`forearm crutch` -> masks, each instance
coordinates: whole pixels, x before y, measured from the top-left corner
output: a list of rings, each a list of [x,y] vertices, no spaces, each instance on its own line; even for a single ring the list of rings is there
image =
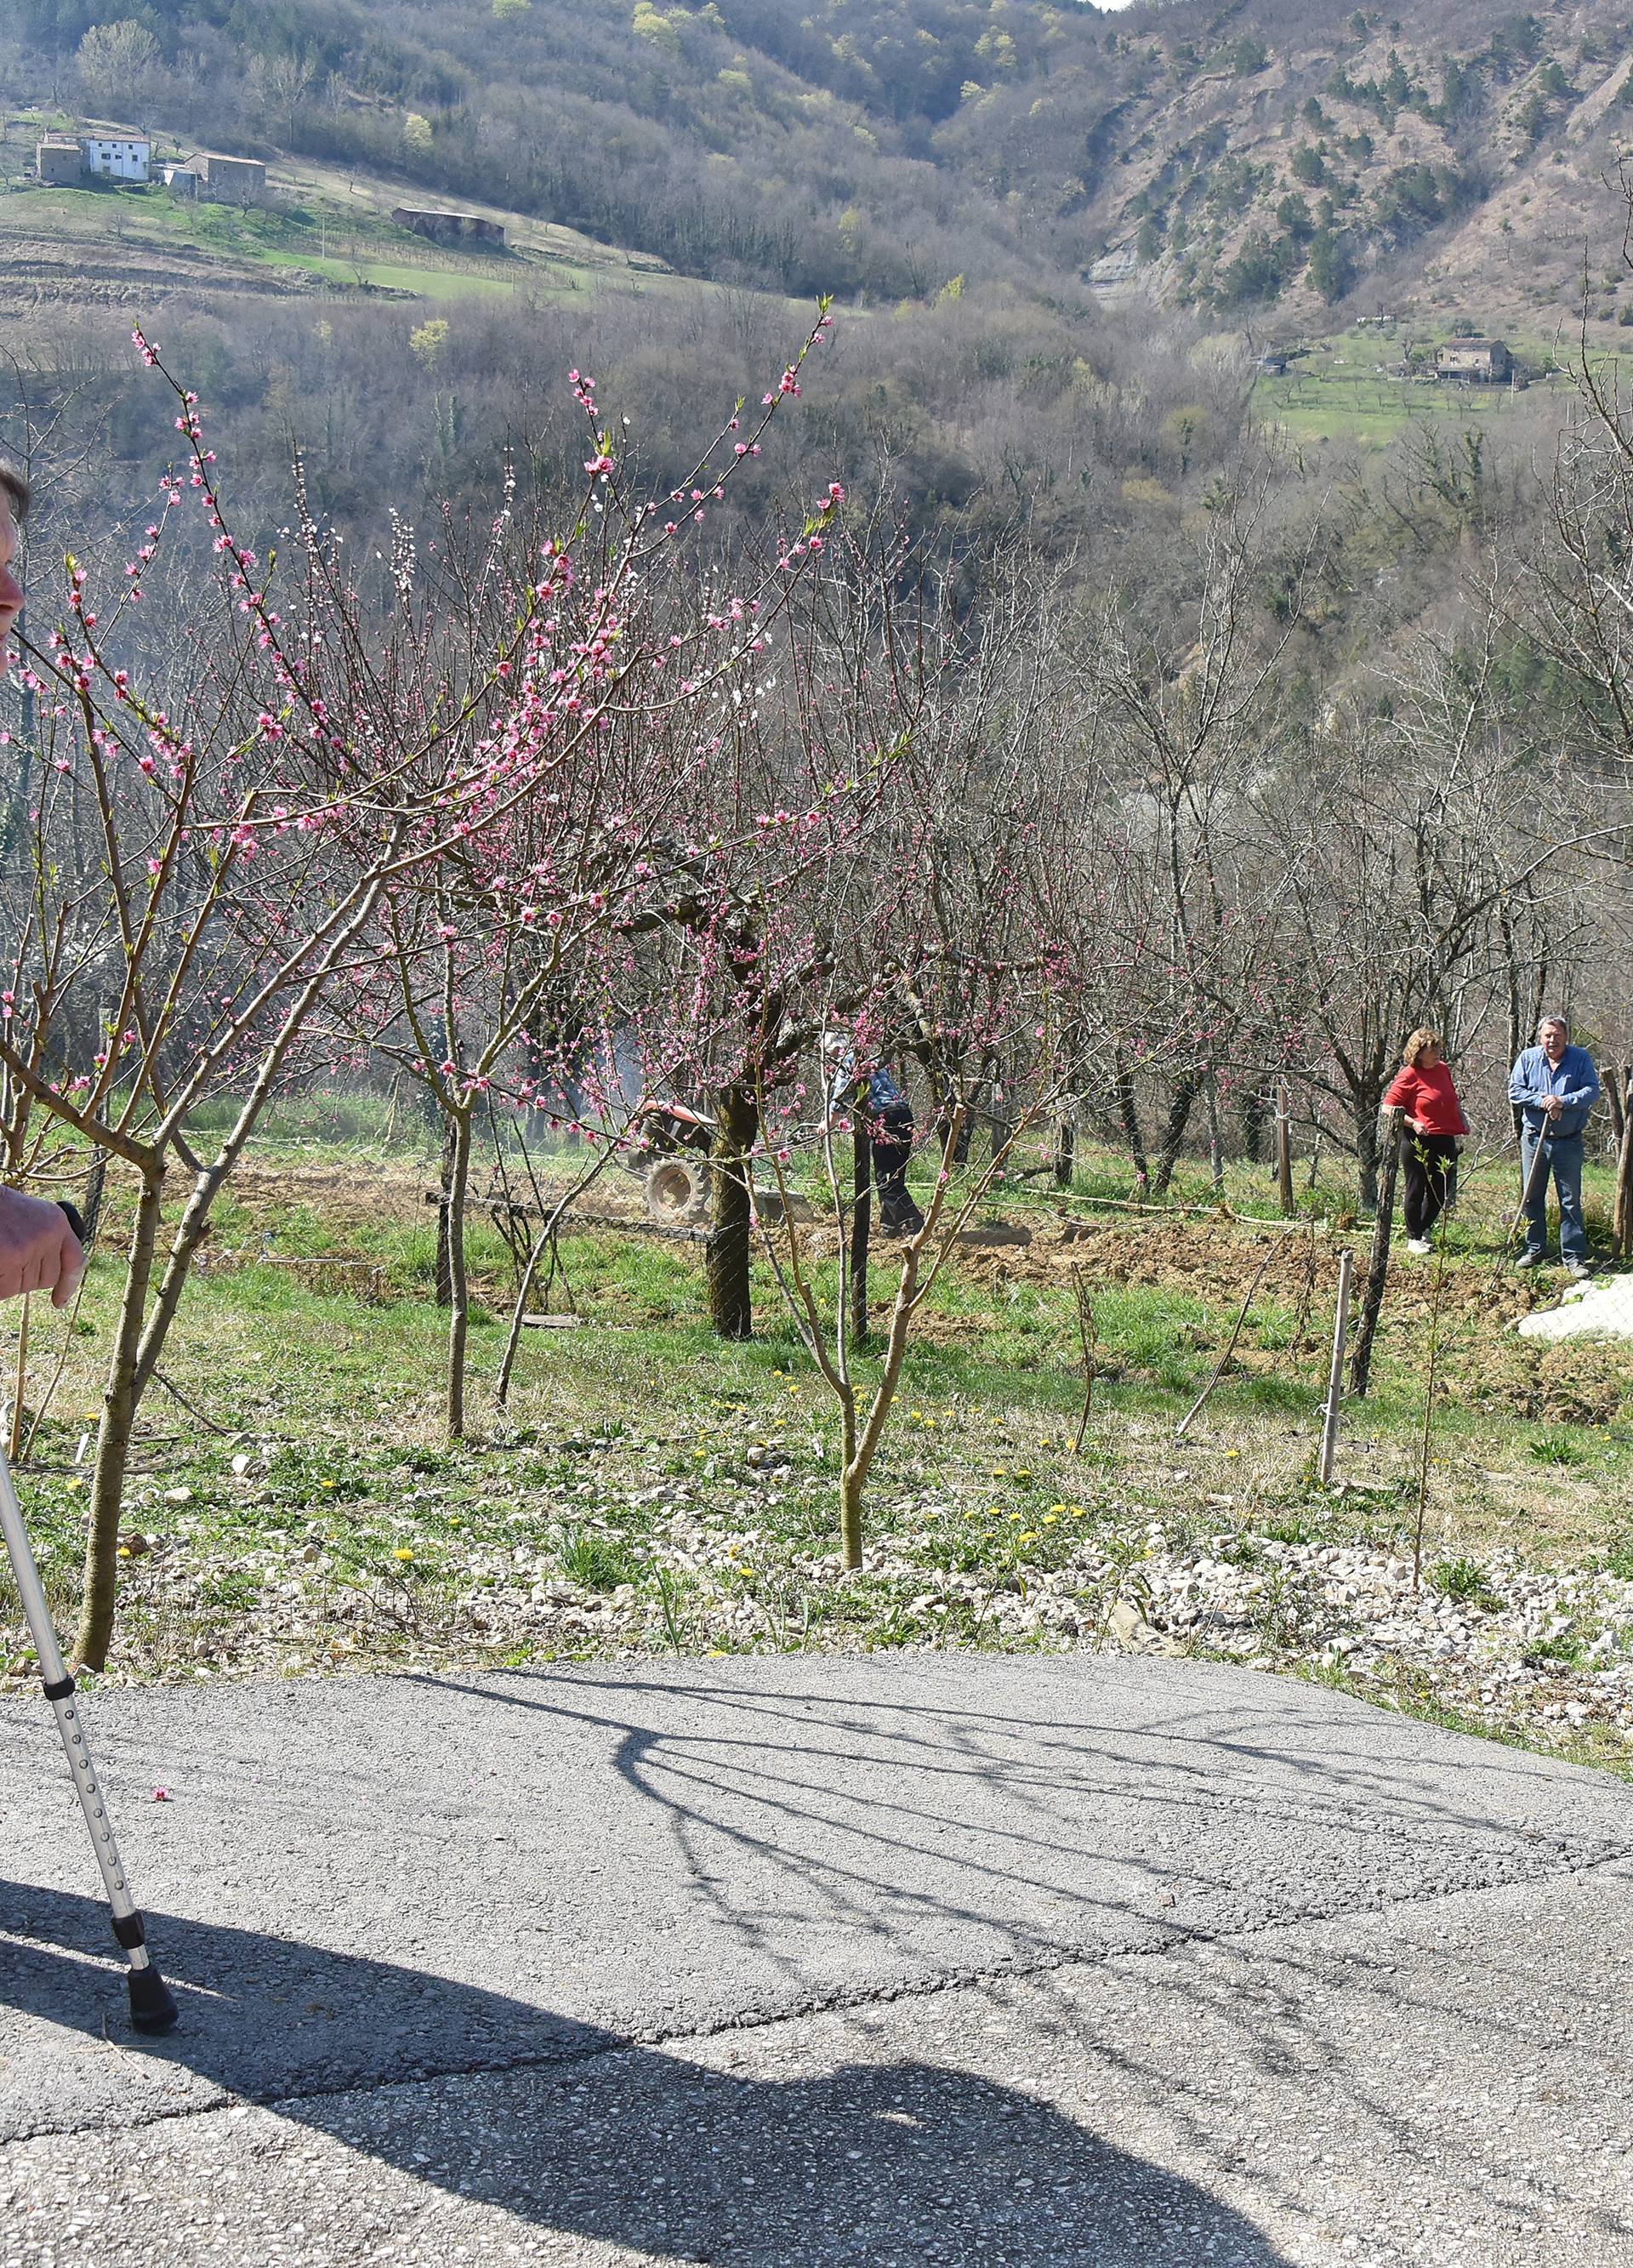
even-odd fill
[[[147,1952],[143,1919],[132,1897],[79,1717],[74,1678],[69,1674],[60,1650],[4,1447],[0,1446],[0,1526],[41,1674],[45,1696],[52,1704],[77,1793],[85,1819],[110,1906],[114,1936],[126,1955],[131,2020],[136,2030],[148,2035],[167,2031],[179,2021],[175,1999]]]

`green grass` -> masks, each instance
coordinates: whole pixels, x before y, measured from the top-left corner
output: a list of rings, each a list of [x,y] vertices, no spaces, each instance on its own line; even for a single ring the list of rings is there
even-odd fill
[[[1173,1427],[1217,1362],[1265,1234],[1213,1214],[1154,1224],[1173,1249],[1213,1255],[1213,1275],[1175,1283],[1152,1269],[1148,1218],[1094,1211],[1091,1193],[1119,1186],[1120,1161],[1090,1151],[1072,1200],[1100,1240],[1085,1251],[1092,1273],[1100,1371],[1083,1454],[1072,1453],[1083,1391],[1070,1278],[998,1255],[945,1272],[925,1306],[868,1500],[868,1540],[883,1556],[860,1577],[835,1580],[837,1417],[762,1268],[755,1271],[756,1338],[724,1345],[707,1327],[697,1248],[585,1227],[563,1235],[562,1252],[582,1329],[526,1334],[510,1410],[492,1405],[510,1276],[507,1248],[479,1209],[472,1217],[471,1440],[449,1446],[439,1424],[445,1317],[432,1305],[434,1152],[416,1123],[367,1098],[316,1096],[282,1107],[253,1153],[251,1178],[220,1204],[209,1265],[193,1288],[163,1370],[143,1408],[126,1516],[131,1546],[114,1671],[175,1677],[299,1666],[821,1646],[1052,1644],[1001,1620],[997,1608],[1052,1586],[1092,1643],[1120,1599],[1137,1600],[1150,1532],[1262,1572],[1262,1642],[1284,1650],[1294,1598],[1274,1559],[1278,1546],[1356,1543],[1410,1556],[1426,1309],[1387,1306],[1370,1397],[1347,1408],[1335,1490],[1313,1484],[1328,1314],[1320,1297],[1304,1325],[1284,1292],[1254,1296],[1233,1366],[1182,1442]],[[1426,1560],[1431,1587],[1478,1605],[1492,1552],[1618,1572],[1633,1565],[1624,1510],[1633,1484],[1633,1382],[1614,1360],[1524,1346],[1488,1312],[1498,1181],[1485,1203],[1477,1180],[1450,1260],[1442,1341],[1445,1394],[1434,1426]],[[76,1606],[87,1466],[74,1462],[94,1414],[119,1270],[99,1260],[76,1324],[42,1311],[33,1320],[29,1399],[66,1355],[65,1376],[20,1478],[59,1616]],[[1518,1414],[1539,1380],[1593,1378],[1608,1399],[1593,1419]],[[385,1304],[361,1305],[329,1259],[367,1260],[385,1285]],[[1226,1187],[1243,1210],[1268,1211],[1268,1169],[1232,1166]],[[1582,1675],[1577,1639],[1539,1641],[1538,1662]],[[1004,1207],[1043,1220],[1058,1199],[1031,1183]],[[1348,1195],[1335,1183],[1313,1200],[1330,1224],[1343,1220]],[[1420,1298],[1423,1276],[1400,1265],[1395,1299]],[[1206,1172],[1187,1166],[1180,1195],[1207,1197]],[[832,1299],[834,1263],[816,1262],[820,1295]],[[894,1280],[887,1246],[879,1256],[876,1296]],[[104,1248],[118,1250],[120,1196]]]
[[[1400,325],[1385,333],[1351,328],[1314,342],[1284,377],[1258,379],[1252,395],[1255,413],[1263,423],[1278,426],[1296,440],[1343,442],[1364,448],[1386,446],[1413,428],[1430,429],[1501,423],[1564,389],[1559,379],[1516,395],[1505,386],[1470,387],[1398,378],[1379,370],[1401,361],[1409,346],[1433,345],[1451,334],[1432,325],[1423,329]],[[1497,325],[1516,357],[1533,369],[1545,370],[1557,357],[1554,342]],[[1626,359],[1613,348],[1593,348],[1593,359],[1605,367]]]

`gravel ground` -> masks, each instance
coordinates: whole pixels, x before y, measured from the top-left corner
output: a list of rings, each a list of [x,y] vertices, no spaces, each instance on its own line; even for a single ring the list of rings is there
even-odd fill
[[[1503,1734],[1545,1740],[1600,1728],[1633,1752],[1633,1581],[1598,1568],[1537,1569],[1507,1551],[1453,1563],[1428,1561],[1416,1581],[1411,1560],[1379,1549],[1288,1542],[1238,1527],[1181,1536],[1132,1507],[1111,1546],[1097,1527],[1058,1568],[927,1569],[923,1555],[870,1546],[863,1580],[891,1588],[891,1643],[955,1643],[1130,1653],[1171,1650],[1219,1655],[1250,1666],[1328,1672],[1357,1690],[1445,1708]],[[256,1605],[229,1631],[196,1638],[180,1673],[197,1679],[342,1667],[390,1640],[395,1666],[499,1660],[513,1651],[605,1653],[615,1658],[673,1651],[673,1630],[651,1580],[600,1589],[563,1577],[557,1551],[530,1543],[463,1552],[452,1594],[425,1606],[404,1590],[337,1587],[324,1544],[274,1533],[267,1537]],[[855,1650],[869,1642],[852,1624],[800,1629],[797,1613],[778,1614],[753,1580],[766,1544],[749,1503],[738,1507],[741,1523],[701,1522],[684,1490],[656,1492],[651,1566],[685,1589],[688,1648]],[[127,1604],[185,1623],[213,1585],[242,1568],[241,1556],[192,1543],[184,1532],[143,1543],[125,1579]],[[835,1554],[809,1554],[779,1562],[780,1580],[819,1598],[850,1583]],[[19,1629],[0,1668],[0,1689],[26,1690],[31,1675]],[[947,1517],[948,1507],[931,1501],[915,1509],[926,1526]],[[1041,1518],[1070,1522],[1074,1508],[1064,1505]]]

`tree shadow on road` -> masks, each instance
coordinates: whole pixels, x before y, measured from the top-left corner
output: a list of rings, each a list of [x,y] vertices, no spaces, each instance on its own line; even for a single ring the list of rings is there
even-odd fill
[[[152,1917],[153,1938],[182,2007],[181,2029],[161,2042],[129,2045],[121,1981],[105,1957],[106,1913],[95,1900],[0,1881],[0,2007],[13,2010],[0,2061],[15,2130],[99,2132],[92,2154],[117,2188],[114,2151],[163,2151],[184,2194],[188,2180],[188,2111],[208,2111],[227,2095],[253,2102],[395,2170],[418,2248],[431,2241],[436,2216],[491,2207],[527,2225],[673,2259],[779,2268],[1281,2268],[1284,2257],[1241,2216],[1192,2183],[1115,2145],[1030,2095],[971,2072],[894,2054],[859,2062],[857,2019],[828,2035],[835,2060],[823,2066],[821,2018],[791,2036],[777,2028],[662,2050],[472,1986],[273,1936],[166,1915]],[[285,2171],[247,2153],[232,2194],[251,2205],[257,2177],[275,2207]],[[751,2057],[789,2077],[744,2076],[723,2066]],[[423,2218],[425,2188],[440,2194]]]

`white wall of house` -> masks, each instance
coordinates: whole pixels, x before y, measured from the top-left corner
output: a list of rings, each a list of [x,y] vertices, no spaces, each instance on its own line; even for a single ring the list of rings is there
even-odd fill
[[[145,183],[150,178],[151,144],[146,139],[92,136],[85,136],[82,144],[87,172],[123,180]]]

